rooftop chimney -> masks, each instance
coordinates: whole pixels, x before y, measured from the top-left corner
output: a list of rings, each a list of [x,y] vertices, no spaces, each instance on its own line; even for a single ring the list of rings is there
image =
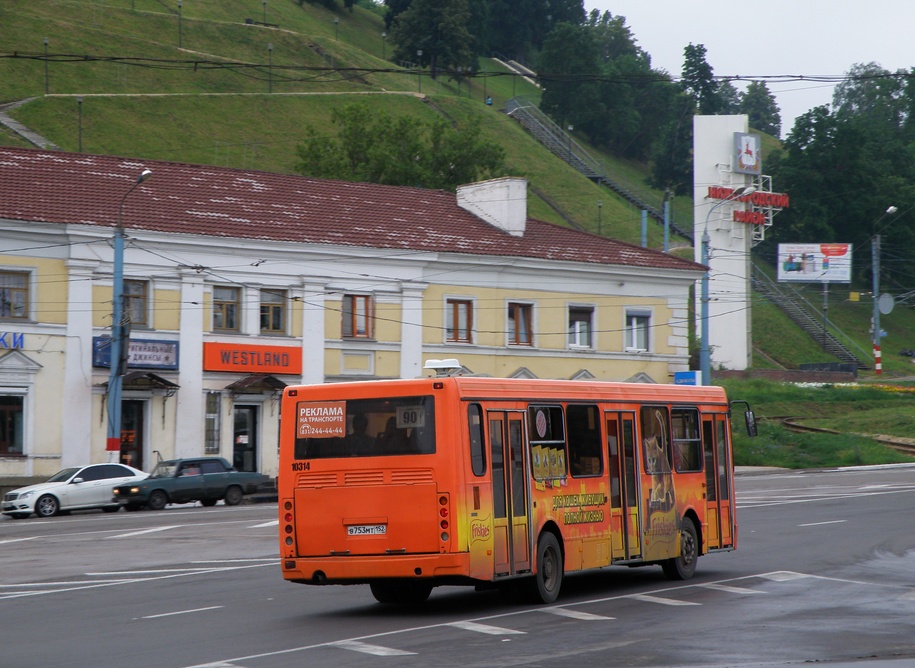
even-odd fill
[[[524,236],[527,214],[526,198],[527,188],[527,179],[520,177],[505,177],[459,186],[457,190],[457,205],[512,236]]]

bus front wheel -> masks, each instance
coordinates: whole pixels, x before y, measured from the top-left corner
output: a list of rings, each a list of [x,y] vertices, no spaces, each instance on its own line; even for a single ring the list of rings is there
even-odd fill
[[[551,533],[544,533],[538,542],[537,551],[536,574],[530,587],[531,599],[547,604],[553,603],[558,597],[563,579],[563,563],[561,547],[556,537]]]
[[[699,553],[699,544],[697,531],[692,520],[688,518],[683,518],[680,536],[680,556],[665,560],[662,564],[662,568],[666,577],[673,580],[685,580],[691,578],[696,570]]]

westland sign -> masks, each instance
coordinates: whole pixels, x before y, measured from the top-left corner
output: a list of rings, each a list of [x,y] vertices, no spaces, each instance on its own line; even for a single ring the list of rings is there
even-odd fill
[[[764,225],[768,223],[770,218],[769,213],[773,210],[779,210],[790,207],[789,195],[783,193],[767,192],[758,190],[749,194],[734,198],[735,189],[722,186],[709,186],[707,199],[728,200],[733,199],[733,201],[749,203],[754,207],[761,210],[734,210],[733,215],[734,222],[758,225]]]
[[[223,343],[204,343],[204,356],[203,365],[205,371],[217,371],[259,373],[302,374],[302,351],[300,347],[233,344]]]

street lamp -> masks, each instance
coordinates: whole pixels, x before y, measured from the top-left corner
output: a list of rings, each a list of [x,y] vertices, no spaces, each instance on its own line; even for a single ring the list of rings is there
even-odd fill
[[[702,279],[701,288],[701,337],[700,360],[701,381],[702,385],[710,385],[711,364],[709,338],[709,273],[707,270]],[[751,185],[736,188],[730,195],[716,203],[710,208],[706,216],[704,232],[701,238],[701,264],[708,266],[709,258],[709,246],[710,238],[708,234],[708,223],[712,212],[724,204],[735,201],[741,197],[755,192],[756,187]]]
[[[423,52],[420,48],[417,52],[418,62],[417,66],[418,76],[418,90],[421,94],[421,73],[422,65],[421,60]]]
[[[44,58],[45,80],[45,94],[47,95],[49,92],[49,77],[48,54],[48,49],[49,41],[48,37],[43,37],[44,51]]]
[[[266,26],[266,0],[262,0],[263,12],[263,22]]]
[[[387,34],[384,30],[381,34],[382,40],[383,56],[383,60],[386,60],[386,40]]]
[[[338,37],[338,32],[339,18],[335,16],[334,20],[335,30],[335,41],[337,41]]]
[[[182,48],[182,0],[177,0],[178,16],[178,24],[179,32],[178,30],[179,42],[179,48]]]
[[[83,99],[82,95],[77,97],[78,109],[78,152],[82,153],[82,107]]]
[[[601,229],[602,223],[602,202],[600,199],[597,204],[598,208],[598,234],[601,235],[602,233]]]
[[[112,332],[110,350],[110,374],[108,388],[108,424],[106,450],[120,452],[121,436],[121,399],[122,377],[126,371],[129,329],[125,327],[125,318],[123,306],[124,231],[122,221],[124,203],[132,191],[153,174],[149,169],[143,169],[133,184],[120,200],[114,238],[114,267]]]
[[[882,375],[882,362],[881,343],[879,297],[880,249],[880,236],[876,225],[886,216],[897,212],[897,207],[890,205],[882,216],[874,223],[873,228],[875,232],[871,240],[872,248],[872,265],[873,305],[873,332],[872,336],[875,365],[875,374]]]
[[[272,93],[272,53],[273,47],[272,43],[268,43],[268,93]]]

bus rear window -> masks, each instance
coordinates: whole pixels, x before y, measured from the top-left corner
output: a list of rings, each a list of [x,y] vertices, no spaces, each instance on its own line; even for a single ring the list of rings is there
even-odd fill
[[[360,399],[296,403],[294,459],[314,459],[348,457],[364,457],[434,453],[436,449],[434,434],[434,402],[432,396]]]

